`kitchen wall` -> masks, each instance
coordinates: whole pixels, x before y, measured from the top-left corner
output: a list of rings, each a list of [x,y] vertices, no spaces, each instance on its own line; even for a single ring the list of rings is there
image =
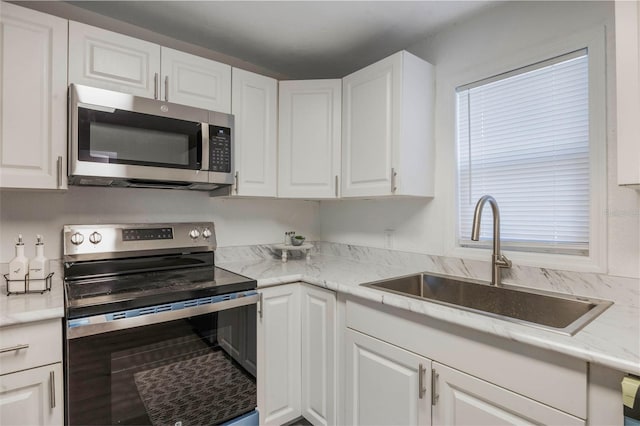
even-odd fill
[[[535,55],[540,46],[568,38],[579,32],[601,30],[606,25],[607,73],[607,164],[608,170],[606,211],[601,214],[607,225],[608,274],[640,278],[640,192],[616,186],[615,99],[615,62],[613,38],[613,2],[515,2],[503,3],[407,48],[413,53],[436,65],[436,104],[435,123],[436,159],[435,164],[436,188],[435,197],[430,200],[373,200],[323,201],[320,206],[321,238],[328,241],[402,250],[437,255],[450,255],[455,237],[455,182],[454,95],[450,85],[451,76],[463,74],[476,67],[491,68],[495,63],[504,64],[506,58],[526,54]]]
[[[60,229],[66,223],[197,220],[216,221],[219,246],[279,243],[283,231],[293,229],[314,239],[444,256],[450,255],[455,225],[454,196],[455,171],[453,121],[453,95],[446,84],[448,76],[531,50],[551,40],[560,40],[577,32],[607,26],[607,107],[608,167],[606,220],[607,226],[608,274],[640,278],[640,192],[616,186],[615,89],[612,24],[613,20],[613,2],[575,2],[508,2],[489,9],[483,13],[449,28],[408,48],[412,52],[436,65],[436,193],[434,199],[393,199],[325,201],[319,203],[306,201],[209,198],[207,194],[175,191],[70,187],[65,193],[0,191],[0,263],[7,262],[13,255],[13,240],[19,231],[26,235],[29,253],[35,233],[43,233],[47,242],[47,257],[60,258]],[[205,49],[171,40],[166,37],[85,11],[63,2],[37,2],[25,5],[50,13],[118,31],[214,59],[231,61]],[[237,66],[277,76],[246,64],[232,62]]]
[[[43,234],[45,242],[45,256],[52,258],[61,258],[61,232],[63,224],[104,223],[141,223],[169,221],[214,221],[216,228],[218,246],[280,243],[285,231],[293,230],[314,240],[319,238],[319,202],[287,200],[210,198],[208,193],[172,190],[77,187],[72,186],[65,192],[0,191],[0,263],[9,262],[14,254],[13,244],[18,233],[22,233],[25,239],[26,255],[30,257],[35,255],[35,234]]]

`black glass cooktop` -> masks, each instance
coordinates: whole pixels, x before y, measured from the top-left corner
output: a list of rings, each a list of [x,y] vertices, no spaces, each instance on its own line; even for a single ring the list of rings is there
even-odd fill
[[[65,280],[66,305],[68,318],[76,318],[115,312],[142,307],[250,290],[257,287],[256,281],[220,268],[211,266],[136,273],[113,276],[101,276],[85,279]]]

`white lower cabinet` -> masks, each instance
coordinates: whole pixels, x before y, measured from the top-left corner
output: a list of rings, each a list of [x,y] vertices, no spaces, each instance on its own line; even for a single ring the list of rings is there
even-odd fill
[[[493,336],[477,333],[469,329],[381,304],[347,296],[344,301],[341,296],[338,304],[345,347],[344,358],[339,368],[342,374],[344,424],[353,425],[414,425],[418,424],[453,425],[585,425],[587,416],[587,366],[584,361]]]
[[[301,369],[300,348],[301,344],[300,321],[300,287],[297,283],[260,289],[261,301],[259,306],[257,327],[258,335],[258,354],[257,399],[260,423],[264,425],[280,425],[299,417],[301,412]]]
[[[27,426],[44,425],[63,425],[64,411],[62,356],[62,327],[59,319],[7,326],[0,328],[0,425],[23,425]]]
[[[438,363],[434,363],[435,381],[435,393],[433,415],[433,425],[540,425],[586,425],[585,421],[573,416],[510,391]]]
[[[63,421],[63,402],[62,397],[63,375],[61,363],[25,370],[0,376],[0,425],[22,425],[26,426],[45,425],[61,425]]]
[[[302,415],[314,425],[336,425],[336,300],[336,296],[334,292],[301,283],[300,289],[301,303],[301,337],[302,399],[301,403]]]
[[[351,425],[429,425],[431,421],[431,405],[429,388],[431,375],[431,361],[413,353],[349,329],[345,333],[346,392],[345,423]]]
[[[301,283],[294,283],[259,290],[261,298],[258,310],[257,364],[258,368],[258,408],[260,415],[260,423],[266,425],[281,425],[302,416],[314,425],[336,425],[336,297],[334,292]]]

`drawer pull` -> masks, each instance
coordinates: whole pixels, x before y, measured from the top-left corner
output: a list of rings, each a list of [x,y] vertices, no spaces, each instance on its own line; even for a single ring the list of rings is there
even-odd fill
[[[391,170],[391,193],[393,194],[396,192],[397,188],[397,176],[398,174],[394,167]]]
[[[158,73],[155,73],[154,76],[154,99],[158,99]]]
[[[169,76],[165,76],[165,101],[167,101],[168,103],[169,99],[168,93],[169,91]]]
[[[50,408],[53,409],[56,407],[55,388],[55,373],[54,371],[50,371],[50,383],[49,381],[50,387]]]
[[[419,399],[423,399],[424,396],[427,390],[424,384],[424,379],[426,372],[426,368],[424,367],[422,363],[420,363],[419,366],[419,372],[418,370],[419,378]]]
[[[0,349],[0,353],[4,353],[22,350],[24,349],[28,349],[29,348],[29,344],[21,344],[11,347]]]
[[[62,187],[63,173],[63,158],[62,156],[58,156],[57,163],[57,187],[60,188]]]
[[[437,393],[436,388],[437,380],[439,376],[435,369],[432,369],[431,384],[431,403],[434,407],[437,403],[439,396]]]

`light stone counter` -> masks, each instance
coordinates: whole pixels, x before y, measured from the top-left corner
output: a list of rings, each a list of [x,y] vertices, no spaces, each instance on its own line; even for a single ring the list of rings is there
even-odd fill
[[[281,262],[279,252],[267,246],[233,247],[216,250],[216,265],[258,280],[259,287],[302,281],[338,292],[353,295],[473,329],[566,354],[628,373],[640,375],[640,287],[637,279],[616,277],[597,274],[583,274],[515,266],[505,274],[504,283],[519,285],[524,276],[528,286],[540,289],[612,300],[615,304],[573,337],[498,320],[478,314],[363,287],[362,283],[425,271],[448,274],[454,276],[487,279],[490,271],[488,262],[467,262],[455,259],[329,243],[314,243],[315,247],[310,261],[295,256],[286,263]],[[52,269],[54,273],[51,293],[7,296],[5,282],[0,285],[0,327],[21,323],[64,317],[64,298],[61,263],[52,261]],[[6,273],[6,264],[0,266],[0,272]]]
[[[512,272],[515,276],[531,276],[536,288],[608,299],[616,303],[573,337],[508,322],[478,314],[359,286],[363,283],[425,271],[449,274],[464,277],[474,268],[489,268],[488,262],[480,262],[476,265],[465,264],[462,260],[442,259],[412,253],[388,252],[383,250],[317,243],[310,262],[300,258],[281,263],[278,252],[266,246],[220,249],[216,254],[216,265],[226,269],[256,279],[259,287],[302,281],[338,292],[353,295],[480,331],[559,352],[624,372],[640,375],[640,310],[638,302],[640,289],[636,279],[542,270],[539,274],[543,279],[536,279],[534,268],[530,271],[520,268]],[[553,287],[545,288],[544,277],[550,282],[549,275],[553,277]]]
[[[54,273],[52,280],[52,286],[51,291],[41,294],[37,293],[27,294],[13,294],[7,297],[6,290],[7,290],[4,278],[0,277],[3,281],[0,285],[0,327],[17,324],[64,317],[64,293],[62,279],[62,271],[61,264],[56,261],[51,261],[51,269]],[[8,273],[7,264],[3,264],[1,270],[2,274]]]

